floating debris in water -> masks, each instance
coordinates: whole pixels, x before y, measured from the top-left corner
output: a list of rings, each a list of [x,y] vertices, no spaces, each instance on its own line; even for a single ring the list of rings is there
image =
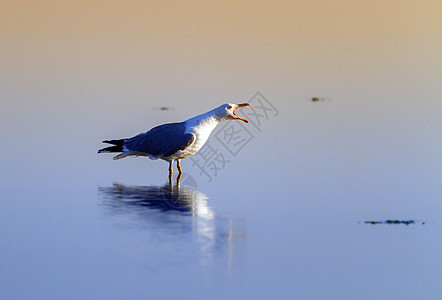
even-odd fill
[[[172,110],[172,108],[170,107],[163,106],[161,107],[157,107],[153,109],[157,110],[161,110],[164,111],[168,110]]]
[[[366,221],[363,223],[368,224],[374,225],[381,224],[390,224],[388,225],[397,224],[406,224],[404,225],[416,224],[416,221],[414,220],[387,220],[383,221]],[[424,223],[426,222],[422,222],[422,225],[426,224]]]
[[[312,97],[308,99],[312,102],[320,102],[331,101],[331,98],[319,97]]]

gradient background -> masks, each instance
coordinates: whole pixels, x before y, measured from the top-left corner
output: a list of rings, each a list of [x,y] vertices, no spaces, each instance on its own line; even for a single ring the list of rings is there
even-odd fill
[[[131,136],[164,122],[183,120],[229,101],[240,103],[248,100],[259,90],[282,112],[267,132],[267,136],[248,150],[251,157],[269,157],[278,163],[280,150],[291,153],[285,159],[285,167],[305,161],[304,172],[311,170],[307,165],[327,163],[329,158],[343,157],[340,161],[356,175],[359,168],[389,179],[408,174],[407,180],[436,184],[442,165],[442,119],[442,3],[436,0],[419,2],[410,1],[279,1],[272,3],[265,1],[127,1],[11,1],[1,3],[0,48],[0,121],[2,140],[7,142],[7,147],[0,147],[4,170],[21,178],[23,168],[48,168],[54,163],[67,169],[78,168],[78,163],[66,159],[67,153],[87,158],[100,147],[103,139]],[[325,102],[315,103],[309,101],[313,97],[325,98]],[[259,149],[255,147],[268,147],[270,140],[275,149]],[[148,164],[153,168],[164,168],[163,164]],[[168,111],[157,110],[161,106],[173,107]],[[398,178],[397,186],[405,185]]]
[[[33,120],[48,127],[51,122],[99,114],[99,118],[114,114],[142,114],[147,106],[179,105],[185,116],[193,115],[188,105],[204,105],[197,111],[205,111],[223,101],[248,100],[258,89],[287,111],[295,110],[298,102],[313,97],[330,97],[354,116],[363,110],[368,124],[393,118],[404,131],[411,130],[417,117],[425,119],[440,108],[442,57],[442,2],[434,1],[279,1],[272,3],[265,1],[109,1],[2,1],[0,14],[1,70],[1,122],[26,124],[25,120]]]
[[[341,299],[346,290],[355,299],[366,297],[439,298],[442,267],[440,230],[442,161],[442,1],[216,1],[0,1],[0,154],[2,197],[0,208],[2,247],[3,290],[9,296],[26,281],[28,296],[45,288],[59,298],[68,288],[73,296],[99,296],[103,290],[116,297],[126,295],[118,289],[120,281],[132,288],[133,295],[143,295],[145,269],[140,268],[157,259],[143,257],[145,246],[138,235],[105,230],[97,210],[97,187],[119,180],[132,184],[163,184],[167,164],[136,159],[113,162],[109,156],[95,156],[101,140],[131,136],[164,122],[184,120],[226,102],[243,103],[259,91],[279,109],[280,113],[212,185],[204,182],[185,160],[182,169],[197,178],[199,187],[216,206],[215,213],[231,210],[248,215],[248,245],[244,255],[247,266],[221,275],[193,267],[191,274],[215,294],[226,295],[232,284],[243,292],[271,297],[275,289],[306,298]],[[391,218],[411,218],[427,222],[427,226],[372,230],[355,224],[359,221]],[[170,278],[192,285],[186,268],[172,269],[151,280],[166,291],[179,293],[166,284]],[[71,285],[85,278],[94,284],[90,290]],[[103,268],[103,273],[89,272],[89,264]],[[127,255],[120,261],[116,260],[120,251]],[[145,258],[140,265],[133,257]],[[312,102],[314,96],[325,100]]]

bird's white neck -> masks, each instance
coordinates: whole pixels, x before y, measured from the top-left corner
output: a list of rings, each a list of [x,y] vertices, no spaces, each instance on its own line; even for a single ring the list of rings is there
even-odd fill
[[[215,109],[187,120],[185,122],[187,126],[196,127],[206,127],[207,129],[211,128],[211,130],[210,131],[214,129],[217,125],[223,121],[225,120],[217,115],[217,109]]]

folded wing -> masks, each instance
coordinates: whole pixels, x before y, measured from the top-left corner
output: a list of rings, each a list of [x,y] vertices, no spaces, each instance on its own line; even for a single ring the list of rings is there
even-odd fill
[[[182,121],[181,123],[171,123],[158,126],[145,133],[140,134],[134,137],[125,140],[124,146],[128,151],[148,154],[150,158],[155,159],[165,157],[172,155],[178,151],[183,150],[190,146],[195,140],[195,135],[191,133],[185,133],[186,127]]]

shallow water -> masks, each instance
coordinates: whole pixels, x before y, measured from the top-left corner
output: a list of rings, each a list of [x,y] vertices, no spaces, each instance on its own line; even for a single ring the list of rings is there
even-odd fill
[[[442,46],[441,1],[403,1],[399,4],[389,1],[289,1],[66,1],[1,1],[0,17],[0,299],[399,299],[442,299],[442,118]],[[238,112],[251,123],[223,122],[210,137],[205,149],[181,162],[184,173],[179,187],[168,183],[166,162],[132,157],[113,162],[111,154],[96,155],[102,140],[130,137],[162,123],[182,121],[227,102],[240,103],[249,101],[254,106]]]
[[[440,252],[442,244],[440,215],[442,211],[439,161],[426,146],[411,144],[402,151],[398,145],[373,142],[370,148],[348,142],[358,138],[358,133],[342,131],[340,136],[336,128],[316,125],[328,123],[332,119],[320,105],[327,105],[330,112],[337,112],[332,103],[306,103],[299,108],[309,115],[310,128],[301,129],[299,120],[291,119],[285,110],[270,116],[258,126],[250,125],[236,146],[222,137],[241,128],[218,127],[209,140],[211,147],[204,155],[182,161],[184,173],[179,186],[167,182],[167,163],[140,158],[113,161],[110,155],[95,155],[101,140],[109,137],[98,131],[85,132],[80,128],[62,128],[69,137],[82,137],[84,147],[80,147],[70,138],[52,138],[61,130],[44,126],[38,139],[32,138],[32,147],[38,151],[27,153],[23,147],[19,148],[23,155],[11,155],[4,149],[1,186],[0,235],[3,245],[0,249],[2,299],[29,298],[62,299],[95,298],[175,298],[184,296],[198,298],[249,298],[354,299],[417,298],[436,299],[441,295],[442,259]],[[373,220],[415,220],[415,224],[366,224]],[[424,125],[421,138],[431,140],[433,132]],[[8,137],[19,145],[25,144],[12,130]],[[281,155],[287,151],[294,152],[289,159]],[[378,136],[382,141],[391,138],[388,134]],[[60,151],[51,152],[55,144]]]

